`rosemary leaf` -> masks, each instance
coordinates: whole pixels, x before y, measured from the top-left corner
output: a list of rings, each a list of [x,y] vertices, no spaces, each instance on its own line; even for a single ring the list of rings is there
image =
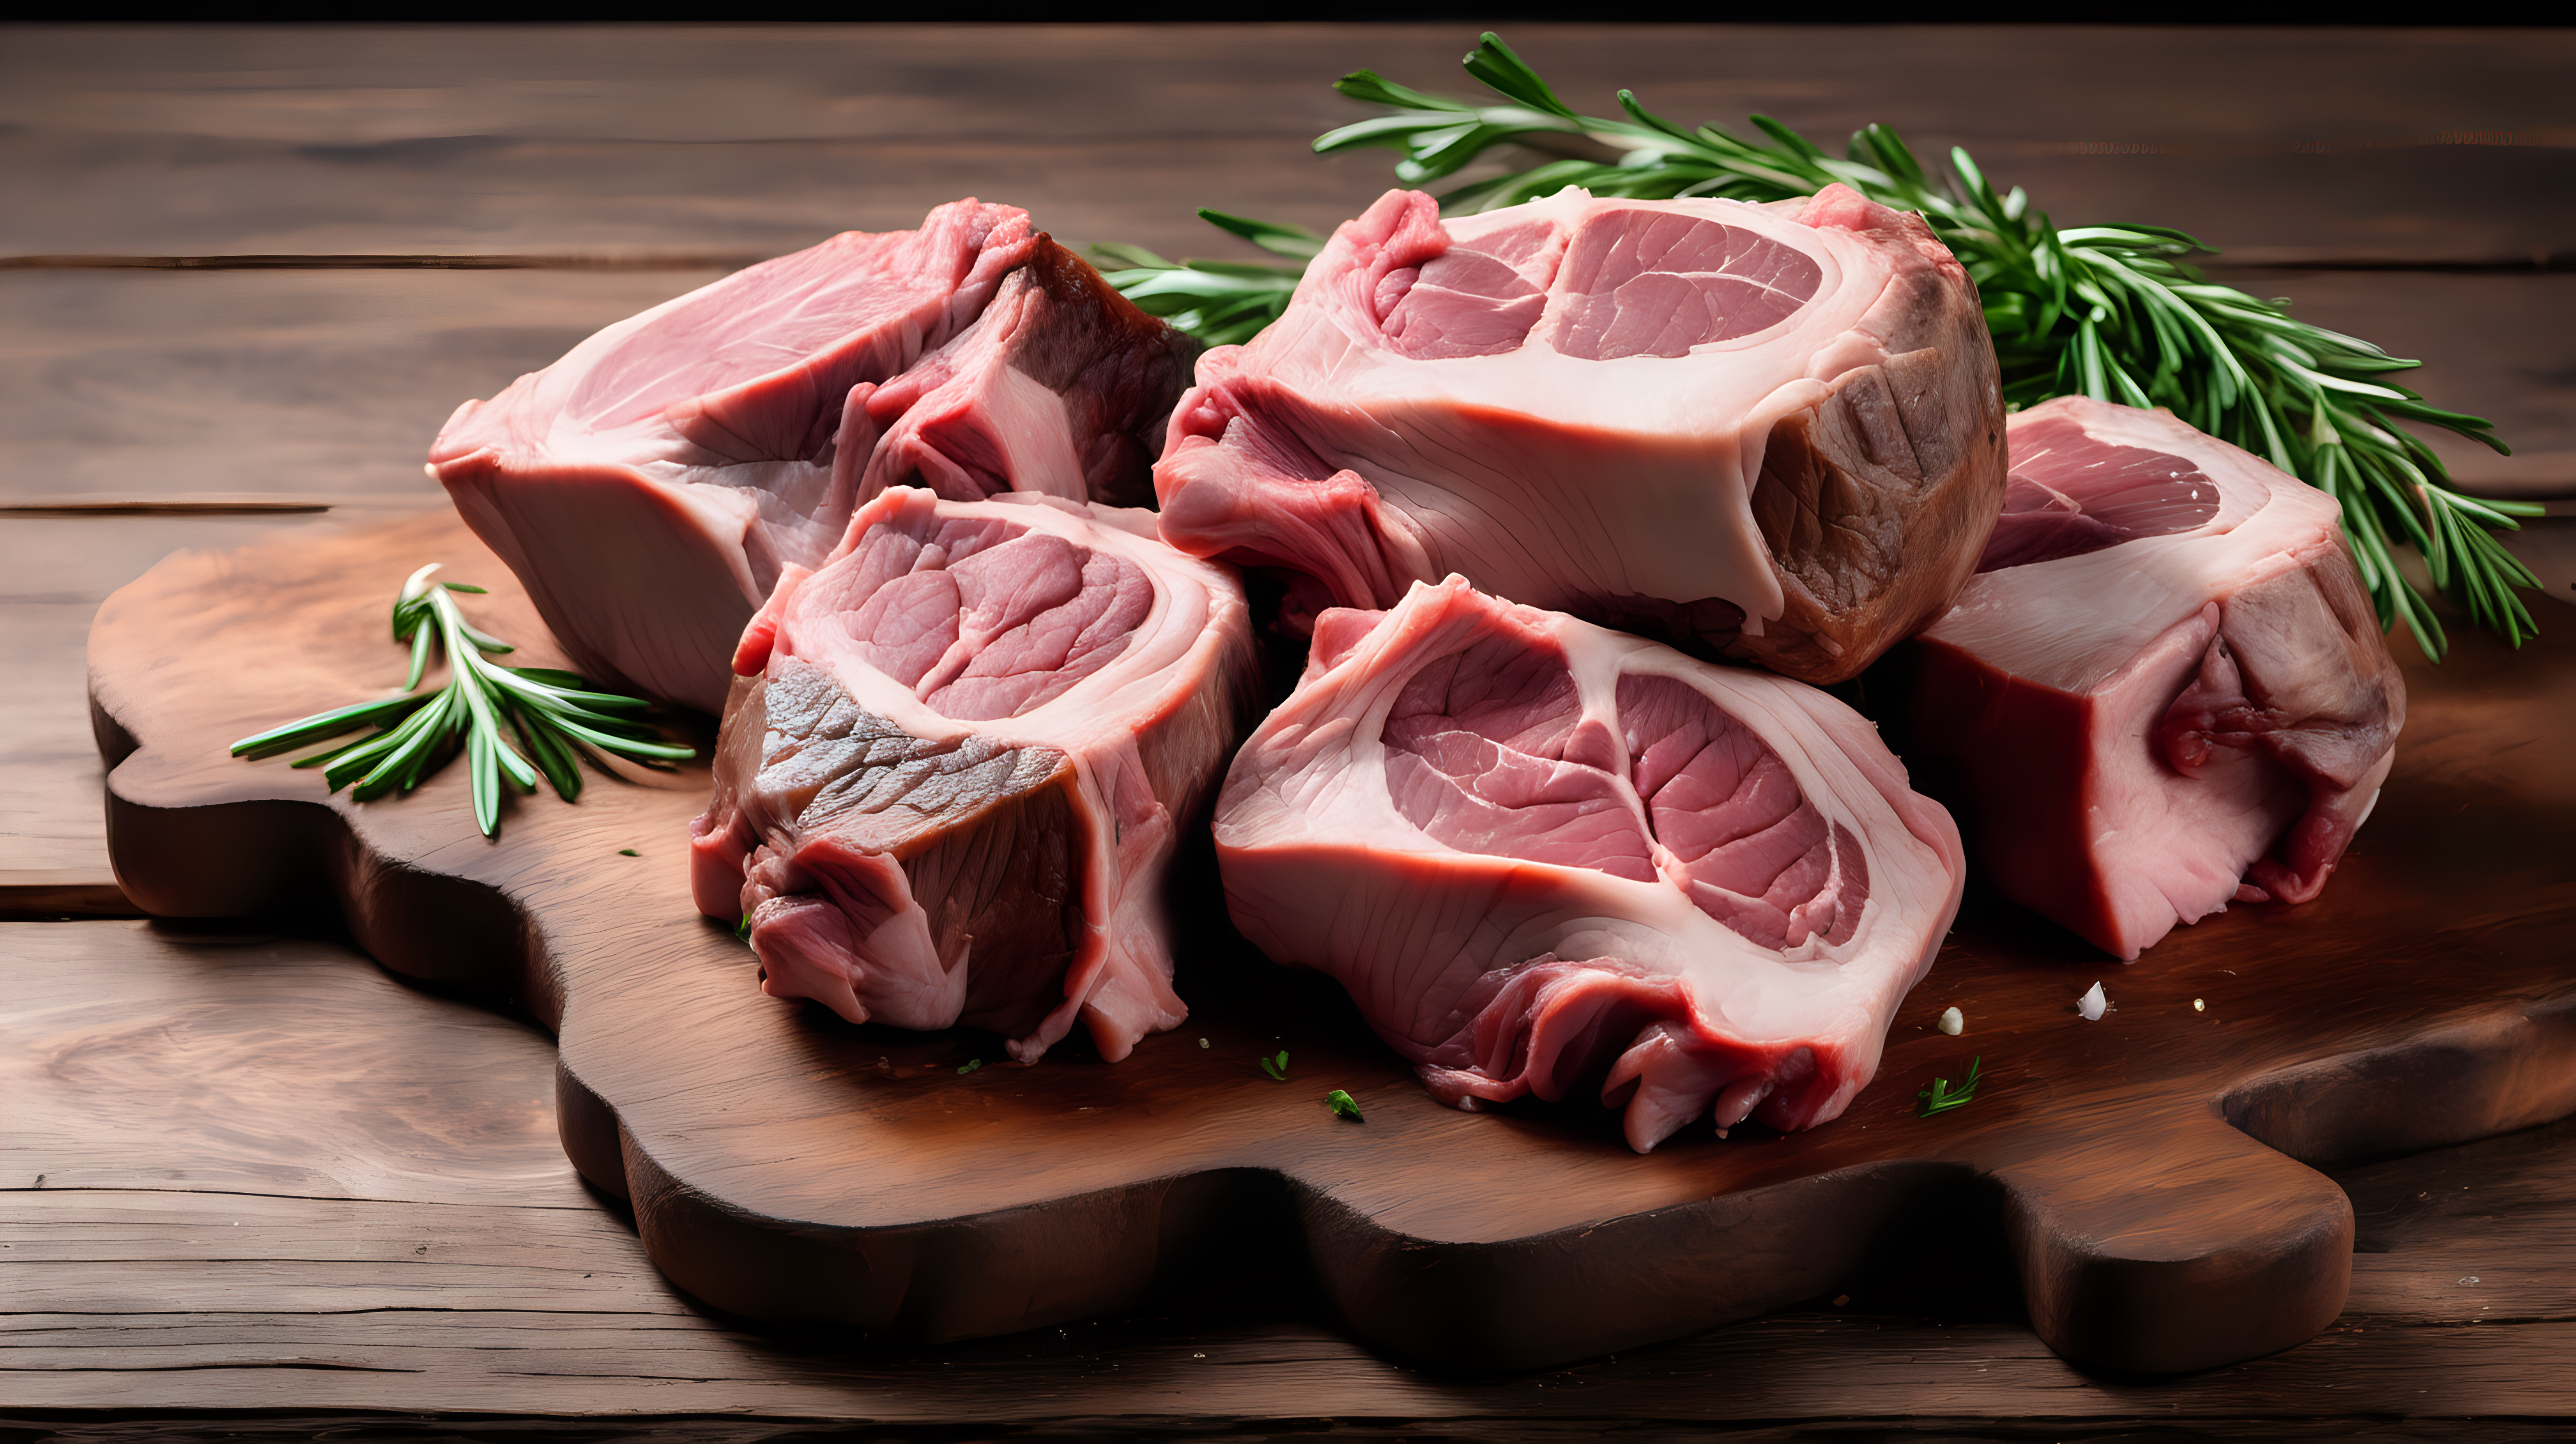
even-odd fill
[[[231,756],[265,757],[371,725],[384,726],[420,705],[424,698],[406,695],[353,705],[327,712],[235,742],[230,748]]]

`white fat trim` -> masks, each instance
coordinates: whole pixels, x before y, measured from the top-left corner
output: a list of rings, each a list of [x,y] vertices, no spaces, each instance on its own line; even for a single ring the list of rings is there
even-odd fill
[[[2301,569],[2342,544],[2329,500],[2301,484],[2298,493],[2275,487],[2262,510],[2229,527],[2142,538],[2072,557],[2004,569],[1972,578],[1954,608],[1925,633],[2022,678],[2077,694],[2100,690],[2130,661],[2136,650],[2214,601],[2221,603],[2267,580]],[[2083,598],[2082,608],[2066,606],[2068,597]]]
[[[1087,499],[1088,491],[1079,462],[1067,409],[1061,395],[1010,364],[990,368],[981,399],[988,433],[1002,451],[1012,486],[1017,490],[1039,492],[1079,501]]]
[[[2085,397],[2062,397],[2015,415],[2016,423],[2054,415],[2076,423],[2087,435],[2106,443],[2155,451],[2189,460],[2219,487],[2221,507],[2202,527],[2172,536],[2184,538],[2225,534],[2277,504],[2287,503],[2295,509],[2341,510],[2331,498],[2273,467],[2266,459],[2197,430],[2164,408],[2142,409],[2095,401]]]
[[[1073,760],[1084,869],[1081,888],[1084,923],[1083,941],[1067,965],[1062,991],[1067,1004],[1077,1009],[1104,980],[1109,945],[1108,926],[1115,916],[1123,883],[1116,844],[1116,821],[1109,792],[1092,758],[1076,755]],[[1112,767],[1139,765],[1131,736],[1108,760]]]

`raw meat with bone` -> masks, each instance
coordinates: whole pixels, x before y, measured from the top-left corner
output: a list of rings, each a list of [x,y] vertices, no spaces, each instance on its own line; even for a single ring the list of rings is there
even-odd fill
[[[2013,416],[2011,497],[1974,581],[1913,647],[1909,755],[1960,811],[1980,863],[2003,892],[2123,959],[2233,900],[2303,902],[2317,896],[2389,772],[2405,711],[2404,687],[2342,540],[2332,498],[2169,415],[2067,397]]]
[[[840,540],[853,509],[890,485],[921,485],[960,501],[1014,489],[1125,505],[1150,500],[1149,467],[1196,344],[1133,307],[1014,208],[965,200],[934,209],[918,231],[846,235],[753,267],[606,329],[488,402],[467,402],[448,420],[429,459],[468,524],[512,567],[583,672],[715,712],[723,705],[734,641],[787,565],[814,567]]]
[[[692,828],[692,883],[699,908],[729,921],[744,915],[771,995],[814,998],[847,1018],[931,1030],[962,1022],[1004,1034],[1012,1057],[1032,1062],[1081,1018],[1105,1059],[1121,1059],[1144,1034],[1176,1025],[1186,1014],[1174,991],[1162,879],[1183,830],[1193,825],[1239,735],[1254,683],[1253,649],[1242,591],[1228,569],[1179,555],[1151,535],[1151,514],[1016,494],[965,504],[898,487],[859,509],[840,553],[811,576],[793,566],[743,638],[717,752],[713,802]]]
[[[1285,316],[1248,345],[1207,352],[1154,471],[1166,538],[1184,550],[1303,575],[1294,606],[1391,607],[1409,584],[1457,572],[1485,590],[1821,682],[1843,680],[1939,612],[1967,577],[2001,503],[2005,469],[1997,368],[1973,285],[1922,222],[1832,185],[1814,197],[1759,207],[1725,200],[1599,200],[1572,188],[1544,201],[1442,222],[1430,197],[1398,190],[1343,226],[1308,269]]]
[[[1416,584],[1390,612],[1325,611],[1299,689],[1257,729],[1230,770],[1214,826],[1229,908],[1238,927],[1274,959],[1330,972],[1440,1099],[1466,1108],[1530,1093],[1552,1099],[1594,1076],[1640,1152],[1713,1108],[1721,1131],[1751,1117],[1785,1130],[1833,1119],[1871,1077],[1897,1003],[1930,965],[1956,910],[1965,871],[1956,831],[1943,809],[1914,793],[1869,723],[1822,691],[1776,677],[1701,663],[1661,645],[1482,595],[1454,576],[1439,586]]]

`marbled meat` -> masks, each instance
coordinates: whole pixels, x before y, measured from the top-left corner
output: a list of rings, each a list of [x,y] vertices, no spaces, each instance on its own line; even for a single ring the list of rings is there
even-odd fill
[[[1457,577],[1415,586],[1387,613],[1331,609],[1318,618],[1310,664],[1295,693],[1258,728],[1230,769],[1214,826],[1229,911],[1240,930],[1274,959],[1331,973],[1440,1100],[1462,1107],[1595,1084],[1642,1152],[1696,1117],[1798,1130],[1834,1118],[1872,1076],[1897,1003],[1930,966],[1960,901],[1964,864],[1956,830],[1942,808],[1915,793],[1870,723],[1821,690],[1750,670],[1707,665],[1659,644],[1482,595]]]
[[[813,998],[847,1018],[931,1030],[962,1023],[1002,1033],[1012,1057],[1031,1062],[1082,1020],[1105,1059],[1122,1059],[1145,1034],[1175,1026],[1186,1014],[1174,991],[1163,878],[1183,831],[1197,825],[1254,698],[1254,652],[1241,587],[1228,568],[1184,557],[1152,536],[1152,514],[1014,493],[966,504],[899,487],[862,506],[839,553],[811,575],[793,566],[742,638],[715,759],[713,802],[692,827],[692,882],[698,907],[729,922],[743,917],[772,996]]]
[[[1459,572],[1483,590],[1823,683],[1845,679],[1940,612],[1969,574],[2003,501],[2005,465],[1997,366],[1973,284],[1925,225],[1840,187],[1763,207],[1725,200],[1597,199],[1582,191],[1443,222],[1430,196],[1397,190],[1339,230],[1307,271],[1282,319],[1248,344],[1206,353],[1154,471],[1166,538],[1184,550],[1292,573],[1291,612],[1394,606],[1410,584]]]

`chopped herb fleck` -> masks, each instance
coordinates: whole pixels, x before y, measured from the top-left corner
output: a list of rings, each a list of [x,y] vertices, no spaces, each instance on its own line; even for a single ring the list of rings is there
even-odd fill
[[[1285,1082],[1289,1055],[1287,1051],[1282,1050],[1274,1057],[1264,1057],[1257,1060],[1264,1073],[1275,1081]]]
[[[738,939],[747,941],[752,925],[751,913],[745,912],[742,916],[735,930]]]
[[[1964,1105],[1974,1097],[1979,1082],[1981,1055],[1973,1057],[1968,1077],[1957,1089],[1951,1089],[1947,1079],[1936,1077],[1930,1088],[1917,1092],[1921,1101],[1917,1117],[1929,1117]]]
[[[1332,1112],[1343,1119],[1354,1122],[1365,1121],[1362,1112],[1350,1094],[1341,1089],[1333,1089],[1322,1100]]]
[[[627,848],[618,850],[618,855],[633,858],[642,856],[638,850],[631,848]]]
[[[965,1075],[980,1069],[983,1065],[983,1060],[975,1057],[956,1069],[956,1074]]]

